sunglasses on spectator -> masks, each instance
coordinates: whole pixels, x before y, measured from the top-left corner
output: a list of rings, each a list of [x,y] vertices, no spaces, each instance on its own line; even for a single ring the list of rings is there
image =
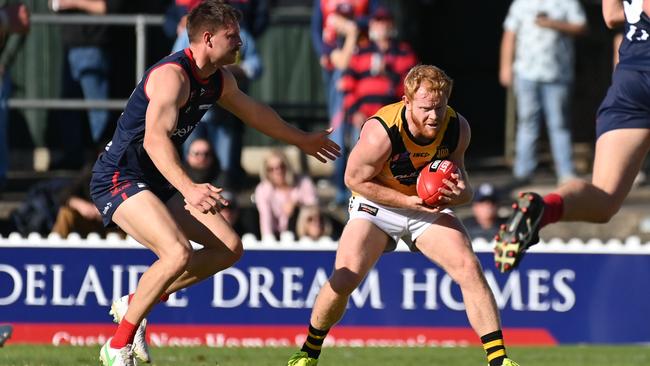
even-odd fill
[[[266,168],[267,172],[278,171],[284,171],[286,168],[284,164],[280,164],[280,165],[271,166],[267,166]]]
[[[210,156],[210,151],[192,151],[188,153],[192,156],[206,156],[204,157]]]

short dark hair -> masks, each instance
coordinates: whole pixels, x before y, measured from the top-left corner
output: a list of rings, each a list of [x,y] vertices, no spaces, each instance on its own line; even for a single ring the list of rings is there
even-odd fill
[[[187,31],[190,42],[194,41],[201,35],[203,31],[210,31],[214,32],[227,25],[236,24],[239,22],[242,16],[240,11],[227,4],[222,0],[204,0],[197,6],[190,11],[187,20]]]

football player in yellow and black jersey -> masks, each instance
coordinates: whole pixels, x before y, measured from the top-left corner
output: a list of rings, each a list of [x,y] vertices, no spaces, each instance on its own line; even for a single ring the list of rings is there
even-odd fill
[[[394,249],[399,239],[403,240],[412,250],[421,252],[447,272],[461,288],[468,318],[473,328],[483,343],[490,366],[517,365],[507,358],[496,304],[465,230],[450,208],[470,201],[473,195],[464,166],[464,155],[470,140],[470,128],[467,120],[447,105],[453,82],[440,68],[428,65],[420,65],[411,69],[404,82],[405,95],[400,102],[383,107],[363,125],[359,140],[349,156],[345,177],[346,184],[353,193],[349,208],[349,219],[340,239],[333,274],[321,289],[313,307],[307,339],[301,350],[291,357],[288,366],[309,366],[317,364],[323,342],[330,328],[342,318],[350,295],[385,251]],[[439,204],[434,207],[427,206],[415,191],[419,169],[432,160],[442,158],[453,161],[460,168],[453,176],[457,183],[446,180]]]

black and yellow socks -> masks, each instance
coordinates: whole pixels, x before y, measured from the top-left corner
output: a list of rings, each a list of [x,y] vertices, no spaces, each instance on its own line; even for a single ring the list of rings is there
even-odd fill
[[[322,345],[327,334],[329,330],[321,330],[314,328],[310,323],[307,339],[300,351],[306,352],[310,358],[317,359],[321,352]]]
[[[501,329],[493,332],[487,334],[481,337],[481,340],[483,344],[483,347],[486,352],[487,359],[490,366],[502,366],[503,360],[507,357]]]

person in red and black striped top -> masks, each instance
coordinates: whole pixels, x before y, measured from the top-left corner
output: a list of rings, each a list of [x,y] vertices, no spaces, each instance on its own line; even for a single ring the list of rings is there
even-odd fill
[[[372,115],[383,106],[398,101],[403,94],[403,80],[409,70],[417,64],[417,58],[410,46],[405,42],[398,41],[394,37],[396,32],[392,15],[385,7],[379,7],[372,15],[368,25],[368,40],[360,42],[358,50],[351,57],[348,68],[337,86],[345,93],[344,100],[344,108],[346,112],[346,121],[359,129],[365,120]]]

